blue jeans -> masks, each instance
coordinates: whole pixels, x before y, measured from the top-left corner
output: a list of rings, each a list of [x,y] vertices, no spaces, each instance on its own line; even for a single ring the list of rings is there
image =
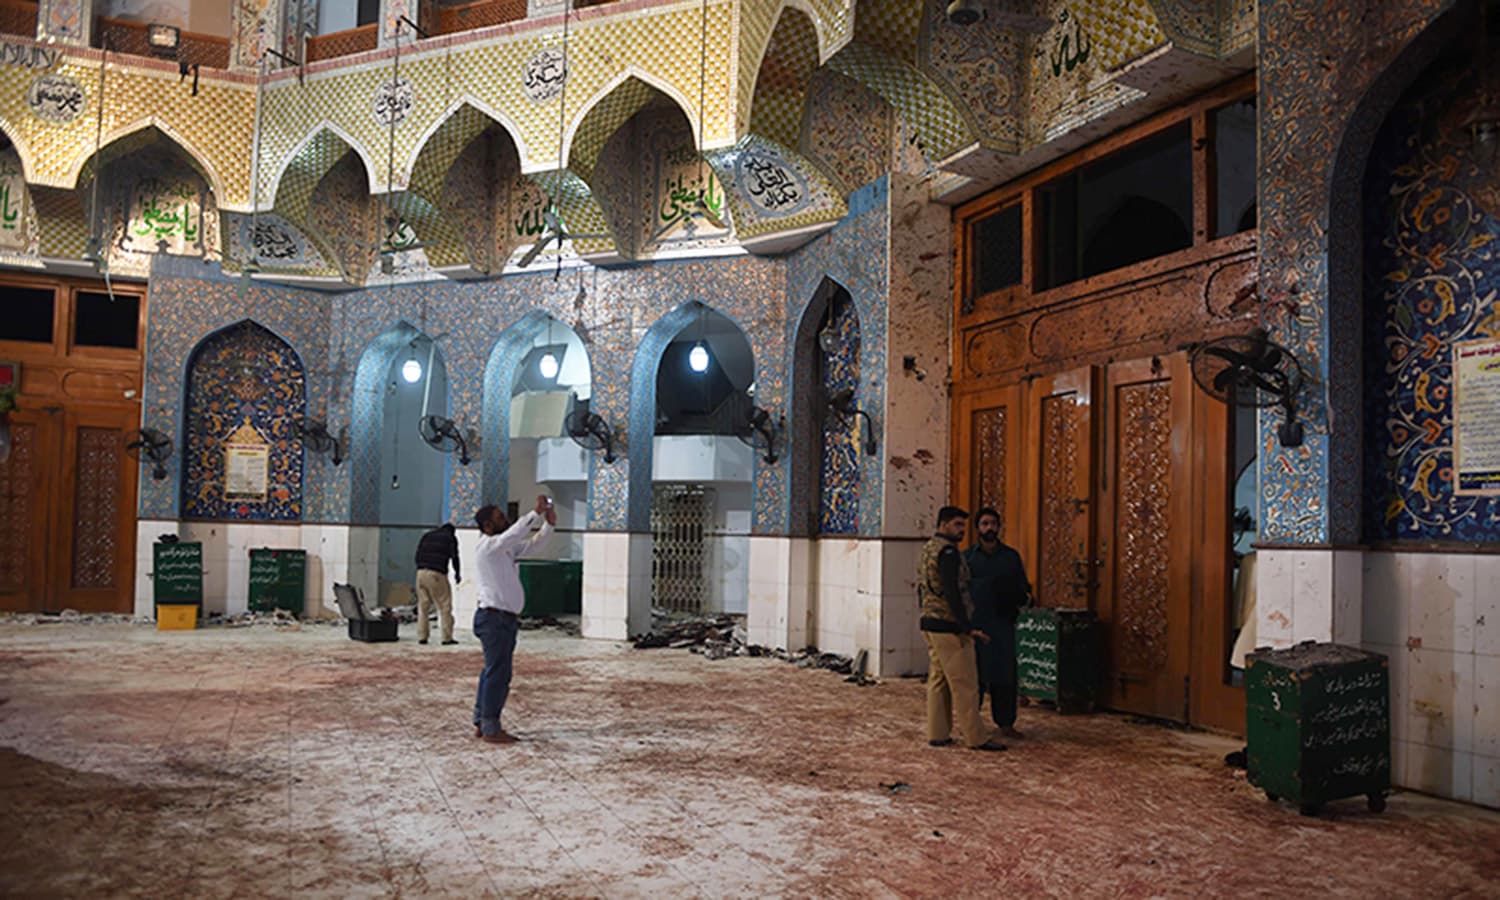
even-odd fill
[[[500,717],[509,693],[513,667],[513,656],[519,628],[518,616],[495,609],[481,607],[474,612],[473,631],[483,647],[484,666],[479,679],[473,718],[473,722],[484,735],[495,735],[501,731]]]

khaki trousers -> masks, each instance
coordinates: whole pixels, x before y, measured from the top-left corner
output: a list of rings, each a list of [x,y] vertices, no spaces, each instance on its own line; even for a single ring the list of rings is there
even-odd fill
[[[428,640],[430,628],[428,618],[431,607],[435,604],[440,618],[441,638],[444,642],[452,640],[454,623],[449,582],[445,573],[423,569],[417,571],[418,616],[417,614],[418,636],[420,640]]]
[[[941,741],[950,738],[955,709],[958,717],[958,726],[968,747],[977,747],[991,738],[980,717],[974,637],[967,635],[923,631],[923,637],[929,649],[929,672],[927,682],[927,735],[929,741]]]

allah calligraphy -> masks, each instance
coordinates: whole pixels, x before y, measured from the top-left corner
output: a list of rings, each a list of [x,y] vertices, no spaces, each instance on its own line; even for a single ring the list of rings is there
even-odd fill
[[[404,120],[414,107],[415,97],[413,86],[409,80],[403,78],[398,80],[385,82],[377,87],[372,105],[375,119],[381,126],[390,127]]]
[[[1070,73],[1089,58],[1092,47],[1091,40],[1082,30],[1081,22],[1076,15],[1071,15],[1067,9],[1063,9],[1058,16],[1059,27],[1050,59],[1053,76],[1061,76],[1065,70]],[[1071,31],[1068,27],[1070,21],[1072,26]]]
[[[806,207],[808,190],[805,182],[785,160],[763,150],[756,150],[741,154],[736,165],[736,180],[742,194],[763,214],[774,217],[786,216]]]
[[[27,102],[33,114],[46,121],[65,123],[77,118],[87,104],[83,88],[73,79],[62,75],[46,74],[32,82],[27,94]]]
[[[524,68],[522,80],[524,90],[529,99],[538,103],[545,102],[560,93],[567,75],[566,61],[563,53],[560,49],[544,48],[533,55]]]

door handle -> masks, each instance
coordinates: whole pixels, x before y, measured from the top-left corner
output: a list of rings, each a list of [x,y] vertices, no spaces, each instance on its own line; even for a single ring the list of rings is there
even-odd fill
[[[1073,498],[1071,501],[1074,507],[1075,514],[1083,514],[1086,510],[1089,500],[1088,498]]]

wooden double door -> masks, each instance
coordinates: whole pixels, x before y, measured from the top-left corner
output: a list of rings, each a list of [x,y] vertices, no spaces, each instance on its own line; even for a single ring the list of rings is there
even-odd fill
[[[1230,685],[1228,663],[1232,637],[1230,607],[1232,419],[1227,408],[1195,389],[1184,353],[1068,370],[959,396],[955,401],[956,500],[972,510],[989,505],[1002,513],[1005,541],[1022,552],[1038,605],[1094,609],[1103,630],[1104,703],[1113,709],[1237,732],[1243,728],[1243,691]]]
[[[10,414],[10,454],[0,465],[0,609],[25,612],[76,610],[83,612],[129,612],[133,608],[135,516],[138,464],[124,448],[139,423],[139,407],[41,406],[27,404]]]

